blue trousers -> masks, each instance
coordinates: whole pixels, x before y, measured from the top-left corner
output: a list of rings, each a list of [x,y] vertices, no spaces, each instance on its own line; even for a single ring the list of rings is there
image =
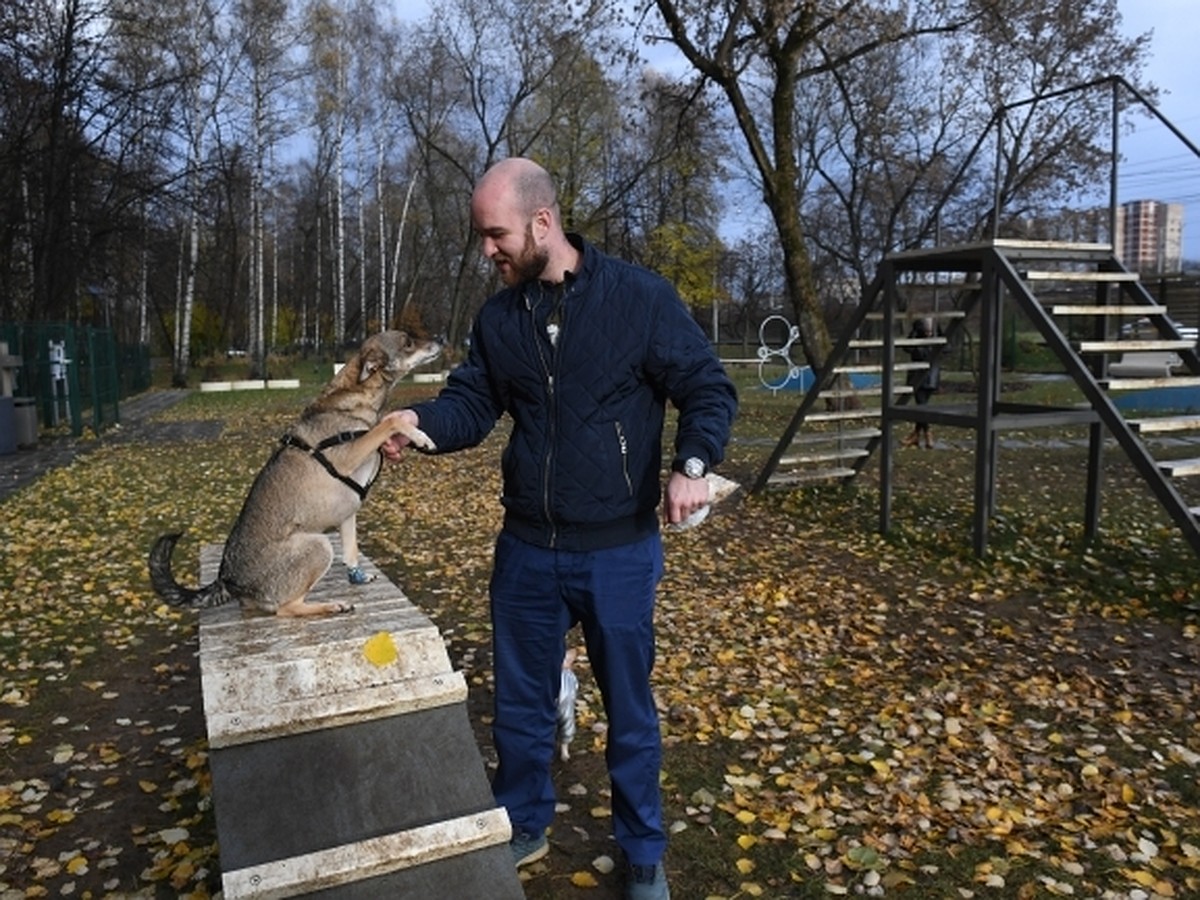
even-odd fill
[[[541,833],[553,821],[555,798],[550,767],[555,748],[556,706],[567,631],[578,621],[582,627],[592,671],[600,690],[608,722],[606,761],[611,781],[614,836],[631,864],[650,865],[661,861],[666,845],[660,789],[661,737],[657,712],[649,681],[655,654],[653,616],[656,587],[663,570],[663,549],[658,534],[632,544],[598,551],[568,552],[535,547],[502,532],[497,542],[490,589],[495,683],[494,743],[500,761],[492,785],[497,804],[506,808],[515,832]]]

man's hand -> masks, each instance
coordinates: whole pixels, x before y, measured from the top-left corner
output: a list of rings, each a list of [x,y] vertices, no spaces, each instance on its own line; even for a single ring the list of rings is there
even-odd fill
[[[664,516],[668,524],[680,524],[692,514],[710,502],[710,489],[707,479],[703,478],[692,479],[679,472],[672,472],[666,486],[666,501],[664,505]]]
[[[390,437],[381,447],[384,457],[391,462],[396,462],[401,458],[403,449],[411,443],[410,439],[403,433],[397,432]],[[419,417],[412,409],[401,409],[388,414],[384,419],[394,419],[406,426],[404,430],[409,431],[416,429],[419,424]]]

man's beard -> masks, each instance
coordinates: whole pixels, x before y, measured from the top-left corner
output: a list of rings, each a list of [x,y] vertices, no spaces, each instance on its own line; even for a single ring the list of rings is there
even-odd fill
[[[536,279],[543,273],[549,261],[549,252],[544,248],[539,248],[534,241],[531,227],[527,226],[524,245],[519,256],[505,260],[510,268],[506,274],[502,269],[502,278],[508,285],[512,286]]]

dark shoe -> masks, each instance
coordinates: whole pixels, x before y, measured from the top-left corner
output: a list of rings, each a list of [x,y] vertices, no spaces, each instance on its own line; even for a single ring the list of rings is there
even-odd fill
[[[544,833],[536,835],[525,832],[519,832],[510,840],[510,847],[512,851],[515,866],[519,867],[539,860],[548,853],[548,841]]]
[[[643,866],[630,865],[625,890],[625,900],[671,900],[664,867],[660,864]]]

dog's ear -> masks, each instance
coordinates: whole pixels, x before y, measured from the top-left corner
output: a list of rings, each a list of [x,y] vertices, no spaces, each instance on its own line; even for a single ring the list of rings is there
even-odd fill
[[[365,381],[378,370],[387,365],[389,355],[376,346],[363,348],[360,359],[359,383]]]

